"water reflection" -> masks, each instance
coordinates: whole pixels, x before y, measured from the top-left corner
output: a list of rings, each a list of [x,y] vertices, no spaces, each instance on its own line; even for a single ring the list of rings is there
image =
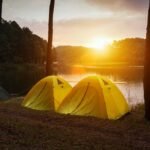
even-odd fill
[[[85,76],[93,74],[99,74],[107,77],[113,81],[117,85],[124,95],[128,101],[128,102],[130,105],[134,105],[139,104],[144,102],[143,85],[143,67],[139,66],[133,67],[129,66],[131,67],[121,68],[99,68],[95,70],[95,69],[92,70],[91,68],[85,72],[80,74],[62,74],[63,78],[65,79],[73,86],[79,81],[85,77]]]

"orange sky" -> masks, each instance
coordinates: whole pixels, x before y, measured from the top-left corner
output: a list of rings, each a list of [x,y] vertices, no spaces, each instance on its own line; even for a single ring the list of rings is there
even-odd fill
[[[104,40],[107,41],[116,40],[128,37],[145,37],[148,4],[148,0],[56,0],[55,12],[54,21],[54,46],[61,45],[76,45],[89,46],[96,41]],[[3,8],[3,18],[9,20],[16,20],[21,26],[25,26],[29,27],[32,31],[47,40],[47,20],[48,16],[49,0],[5,0]]]

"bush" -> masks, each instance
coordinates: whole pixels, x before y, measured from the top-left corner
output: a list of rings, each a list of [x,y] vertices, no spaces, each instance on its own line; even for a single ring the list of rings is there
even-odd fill
[[[6,89],[9,93],[24,93],[28,91],[37,81],[44,77],[44,66],[35,65],[31,64],[12,64],[6,63],[4,64],[0,64],[0,85]]]

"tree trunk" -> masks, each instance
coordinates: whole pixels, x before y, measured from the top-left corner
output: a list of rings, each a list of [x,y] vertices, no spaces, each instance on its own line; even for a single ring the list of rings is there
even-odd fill
[[[3,0],[0,0],[0,25],[2,22],[2,8]]]
[[[52,54],[52,50],[53,46],[52,48],[53,38],[53,20],[54,10],[55,0],[51,0],[49,10],[49,16],[48,31],[48,38],[47,53],[46,68],[46,75],[49,76],[47,75],[52,75],[53,73],[53,69],[52,65],[53,61]]]
[[[150,1],[149,3],[148,18],[147,27],[146,42],[145,59],[144,74],[144,92],[145,108],[145,118],[149,120],[150,120]]]

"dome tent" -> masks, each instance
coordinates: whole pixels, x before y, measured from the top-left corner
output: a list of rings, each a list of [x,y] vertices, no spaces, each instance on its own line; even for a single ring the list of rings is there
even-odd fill
[[[58,107],[66,95],[70,92],[72,88],[67,81],[66,81],[60,77],[56,76],[48,76],[39,81],[28,93],[23,102],[22,105],[23,106],[33,109],[40,110],[57,110]]]
[[[88,76],[79,82],[72,90],[64,99],[60,106],[59,105],[58,112],[60,113],[76,115],[91,116],[93,116],[105,119],[114,119],[112,120],[118,119],[128,112],[129,112],[129,107],[124,97],[118,88],[108,79],[104,77],[100,76]]]
[[[8,100],[10,97],[9,93],[2,87],[0,85],[0,100]]]

